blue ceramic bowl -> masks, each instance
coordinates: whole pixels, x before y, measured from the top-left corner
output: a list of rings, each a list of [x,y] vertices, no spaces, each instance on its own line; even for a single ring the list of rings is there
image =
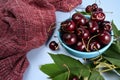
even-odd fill
[[[100,55],[106,51],[111,45],[113,41],[113,36],[111,36],[111,40],[109,44],[108,44],[104,47],[99,50],[91,52],[84,52],[73,49],[66,45],[62,40],[60,36],[60,32],[58,30],[58,37],[59,41],[61,44],[68,52],[69,53],[77,57],[82,58],[91,58],[96,57]],[[113,31],[111,31],[111,35],[113,35]]]

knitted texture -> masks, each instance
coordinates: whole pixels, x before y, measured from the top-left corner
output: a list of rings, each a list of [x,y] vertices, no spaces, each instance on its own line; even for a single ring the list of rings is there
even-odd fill
[[[0,80],[22,80],[23,74],[26,69],[28,66],[28,61],[26,57],[26,53],[32,49],[39,47],[45,43],[53,30],[49,30],[51,27],[51,23],[52,25],[55,21],[55,11],[58,10],[65,11],[69,11],[73,9],[76,6],[81,3],[81,0],[0,0]]]

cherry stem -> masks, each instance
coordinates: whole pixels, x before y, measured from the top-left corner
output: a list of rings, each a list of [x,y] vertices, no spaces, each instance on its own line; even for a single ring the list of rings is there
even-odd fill
[[[106,63],[105,62],[106,65],[109,69],[99,71],[103,73],[104,72],[106,72],[117,68],[119,68],[113,65],[110,65]]]
[[[110,69],[101,70],[100,72],[103,72],[101,73],[106,72],[117,68],[119,68],[114,65],[103,62],[97,62],[96,60],[96,62],[98,65],[103,64],[105,65],[103,66],[95,67],[98,68],[106,68],[104,67],[108,68]]]
[[[96,46],[93,47],[97,52],[98,48],[97,50]]]
[[[102,73],[113,70],[114,69],[115,69],[117,68],[112,68],[112,69],[108,69],[100,71]]]
[[[82,40],[83,45],[85,45],[85,48],[88,53],[88,50],[85,43],[83,37]]]
[[[59,48],[59,46],[55,47],[55,50],[58,50]]]
[[[91,59],[89,59],[93,61],[98,59],[102,56],[99,56]]]
[[[96,46],[94,46],[94,49],[99,52],[99,55],[100,53],[98,49],[97,50]],[[101,61],[102,56],[100,59]]]
[[[70,75],[70,71],[69,67],[65,64],[62,65],[67,68],[68,72],[68,76],[67,80],[69,80]]]
[[[87,48],[87,51],[91,51],[89,49],[89,45],[91,40],[99,35],[99,34],[92,36],[88,41],[87,46],[86,50]]]
[[[113,14],[113,12],[105,12],[103,13],[108,13]]]
[[[99,58],[95,61],[94,62],[93,60],[94,64],[99,64],[100,62],[103,58],[101,55],[100,57],[97,57]]]
[[[102,54],[98,60],[97,59],[98,62],[102,60],[103,59]]]
[[[80,79],[81,78],[82,70],[82,68],[78,77]]]
[[[55,29],[55,27],[56,23],[52,23],[48,29],[47,33],[48,32],[49,32],[54,29]]]

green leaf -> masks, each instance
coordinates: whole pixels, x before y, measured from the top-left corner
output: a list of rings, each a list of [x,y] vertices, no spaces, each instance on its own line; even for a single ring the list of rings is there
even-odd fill
[[[80,14],[87,15],[91,15],[91,13],[88,13],[83,11],[79,13],[82,13]]]
[[[116,67],[120,67],[120,48],[119,44],[120,46],[119,42],[118,44],[112,44],[110,48],[104,53],[106,54],[103,54],[103,57],[112,64],[118,66]]]
[[[40,70],[44,72],[44,73],[48,75],[52,78],[54,78],[56,76],[60,75],[60,74],[65,72],[65,70],[61,69],[55,64],[46,64],[41,66],[40,65]]]
[[[120,40],[116,42],[116,47],[115,47],[118,52],[120,53]]]
[[[119,55],[120,57],[120,48],[119,44],[120,46],[119,42],[118,44],[112,44],[109,49],[105,52],[106,53],[102,55],[105,57],[109,57],[113,58],[120,59]]]
[[[58,55],[52,54],[50,54],[50,55],[54,61],[56,65],[57,65],[62,69],[66,69],[67,72],[68,70],[69,69],[72,74],[79,75],[86,77],[88,77],[90,73],[89,69],[78,60],[72,58],[68,56],[61,54],[56,54]]]
[[[116,25],[115,25],[113,21],[112,20],[112,25],[114,34],[116,41],[114,41],[114,42],[110,47],[105,53],[104,55],[103,53],[103,57],[112,64],[118,67],[120,67],[120,39],[119,41],[120,37],[120,30],[118,30]]]
[[[89,79],[90,80],[104,80],[104,79],[99,72],[94,70],[95,71],[92,71],[90,76]]]
[[[112,27],[114,34],[116,37],[120,36],[120,32],[117,27],[112,20]]]
[[[88,13],[84,11],[80,11],[74,10],[78,13],[80,13],[84,15],[91,15],[91,13]]]
[[[120,33],[120,30],[117,32]]]
[[[59,75],[52,79],[53,80],[68,80],[68,76],[69,74],[70,73],[66,72],[64,73],[63,73]]]
[[[119,68],[120,66],[120,59],[113,58],[105,57],[105,59],[106,59],[114,65],[118,66]]]
[[[120,75],[120,68],[119,68],[115,69],[115,71],[118,72],[116,73]]]

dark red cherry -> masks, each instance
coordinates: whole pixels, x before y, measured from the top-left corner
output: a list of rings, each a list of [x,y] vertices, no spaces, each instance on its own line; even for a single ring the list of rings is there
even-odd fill
[[[76,76],[73,77],[68,80],[78,80],[80,79]]]
[[[93,12],[91,16],[91,19],[97,21],[104,21],[105,17],[105,14],[103,12],[99,11],[95,12]]]
[[[75,13],[72,15],[72,19],[76,24],[77,25],[85,25],[87,23],[87,19],[84,17],[86,16],[84,16],[80,13]]]
[[[77,38],[75,34],[66,33],[64,34],[63,35],[62,39],[64,43],[68,45],[72,45],[76,43],[77,42]]]
[[[76,27],[75,23],[71,20],[67,20],[61,23],[61,28],[63,31],[73,33],[75,31]]]
[[[89,45],[89,50],[91,51],[95,51],[100,49],[101,47],[100,43],[97,41],[91,41]]]
[[[76,32],[77,36],[81,37],[81,39],[84,33],[84,28],[78,27],[80,28],[77,28]]]
[[[101,29],[106,31],[111,32],[112,28],[112,26],[110,22],[108,21],[103,21],[102,23],[101,21],[100,27]]]
[[[81,41],[78,41],[75,46],[75,49],[81,51],[85,51],[86,44]]]
[[[91,21],[93,20],[89,21],[88,26],[88,30],[89,28],[90,33],[96,33],[99,28],[98,23],[95,21]]]
[[[102,8],[98,8],[97,11],[99,11],[103,12],[103,9]]]
[[[90,38],[90,34],[88,30],[84,28],[79,27],[78,29],[77,27],[76,33],[78,38],[81,39],[85,39],[86,40]]]
[[[85,8],[85,10],[87,13],[91,13],[92,11],[92,7],[93,6],[89,5]]]
[[[88,30],[86,29],[85,28],[84,33],[82,37],[82,38],[86,40],[90,38],[90,34]]]
[[[103,12],[103,9],[101,8],[97,8],[97,9],[92,12]]]
[[[111,42],[111,37],[110,33],[106,31],[104,31],[100,32],[100,34],[98,36],[99,41],[103,44],[105,45],[109,44],[110,40]]]
[[[52,50],[58,50],[59,48],[58,43],[54,42],[56,41],[51,41],[49,45],[49,48]]]
[[[95,3],[93,4],[92,5],[92,11],[96,11],[98,9],[98,5]]]

